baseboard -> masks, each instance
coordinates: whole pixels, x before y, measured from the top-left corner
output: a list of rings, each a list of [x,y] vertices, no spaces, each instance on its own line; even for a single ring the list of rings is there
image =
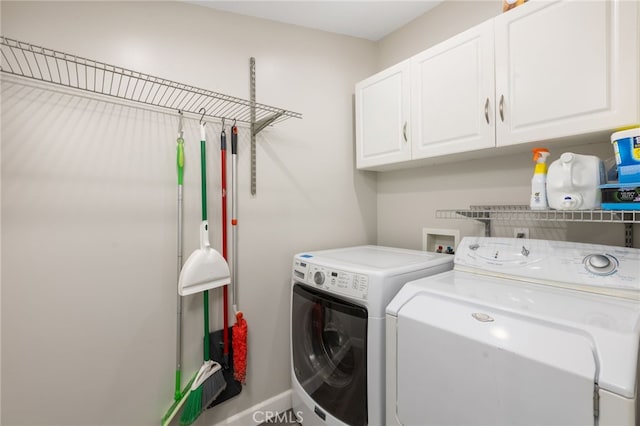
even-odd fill
[[[291,389],[287,391],[261,402],[216,424],[215,426],[256,426],[263,423],[271,417],[291,409],[292,405],[291,398]]]

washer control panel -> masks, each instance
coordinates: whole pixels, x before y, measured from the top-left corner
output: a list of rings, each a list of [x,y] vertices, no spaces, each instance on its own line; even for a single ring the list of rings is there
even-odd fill
[[[366,300],[368,296],[368,276],[366,275],[337,269],[312,263],[298,258],[294,259],[293,278],[295,281],[304,283],[331,293],[339,294],[351,297],[357,299]]]
[[[609,289],[620,289],[640,295],[640,250],[632,248],[568,242],[511,238],[467,237],[460,243],[456,253],[455,264],[456,269],[469,269],[493,275],[518,278],[538,282],[545,281],[571,284],[576,287],[588,286],[592,292],[594,288]]]

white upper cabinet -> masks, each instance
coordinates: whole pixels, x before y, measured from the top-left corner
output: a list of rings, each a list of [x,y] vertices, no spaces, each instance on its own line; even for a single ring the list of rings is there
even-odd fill
[[[358,168],[381,170],[438,161],[444,155],[468,158],[482,150],[487,155],[501,147],[537,143],[549,146],[556,140],[581,140],[586,134],[604,138],[618,128],[640,123],[640,2],[636,0],[532,0],[437,45],[356,85],[356,136]]]
[[[356,156],[357,168],[364,168],[395,163],[411,159],[409,119],[410,100],[409,81],[409,62],[405,61],[373,76],[357,84],[355,90],[356,118]]]
[[[496,98],[498,102],[497,146],[503,146],[590,133],[638,123],[640,117],[638,101],[639,88],[638,57],[638,1],[585,1],[531,2],[495,18],[495,44]]]
[[[416,159],[486,148],[495,146],[494,115],[494,43],[493,22],[488,21],[419,54],[410,59],[412,82],[411,86],[412,102],[411,116],[412,134],[412,158]]]

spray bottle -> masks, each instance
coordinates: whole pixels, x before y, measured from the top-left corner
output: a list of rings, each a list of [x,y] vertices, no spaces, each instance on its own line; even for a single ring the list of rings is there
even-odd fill
[[[546,186],[547,174],[547,166],[546,161],[550,154],[548,149],[544,148],[535,148],[532,150],[533,154],[533,160],[536,164],[535,165],[534,174],[531,181],[531,191],[530,208],[533,210],[544,210],[548,209]]]

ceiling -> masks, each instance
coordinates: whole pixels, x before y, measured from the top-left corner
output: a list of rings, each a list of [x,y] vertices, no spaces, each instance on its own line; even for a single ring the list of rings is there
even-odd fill
[[[233,1],[202,0],[189,2],[224,11],[271,20],[284,23],[377,41],[421,15],[442,2],[442,0],[430,0],[408,1],[401,0],[383,1],[338,1],[334,0],[316,1],[297,0],[281,1],[251,1],[239,0]]]

